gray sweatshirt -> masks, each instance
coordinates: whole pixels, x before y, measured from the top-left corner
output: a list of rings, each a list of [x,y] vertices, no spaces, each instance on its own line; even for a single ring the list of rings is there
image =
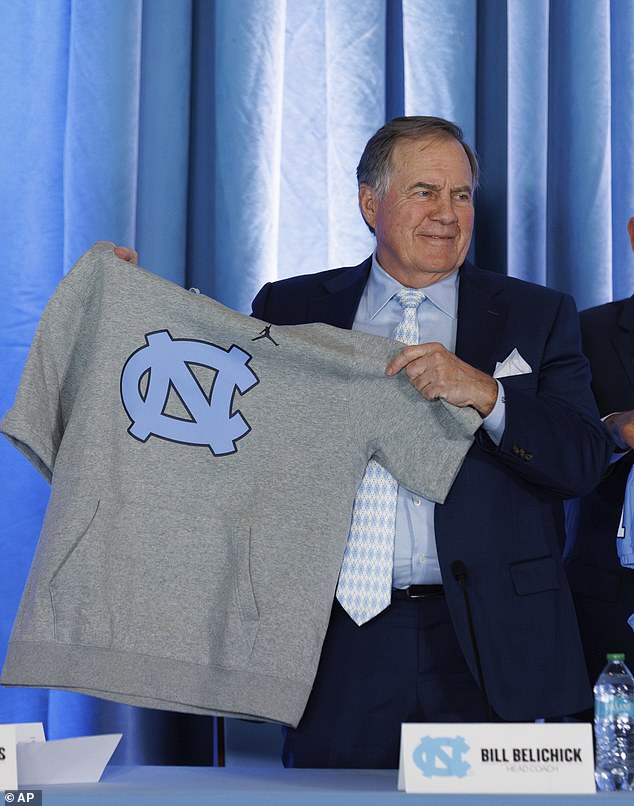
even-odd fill
[[[39,323],[13,406],[1,422],[0,429],[52,484],[40,540],[12,633],[2,679],[3,684],[68,689],[132,704],[190,712],[251,717],[297,725],[313,683],[345,546],[355,492],[369,459],[374,456],[403,486],[442,503],[481,422],[475,411],[423,400],[404,376],[386,377],[385,366],[402,345],[394,341],[318,324],[278,327],[247,317],[119,260],[107,244],[89,249],[58,286]]]

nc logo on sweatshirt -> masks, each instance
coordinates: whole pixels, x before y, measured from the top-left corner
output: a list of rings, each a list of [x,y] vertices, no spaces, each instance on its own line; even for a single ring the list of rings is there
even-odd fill
[[[260,381],[248,365],[251,355],[235,345],[228,350],[207,342],[197,340],[173,339],[168,330],[162,330],[145,334],[146,345],[133,352],[124,365],[121,377],[121,396],[124,407],[132,423],[127,433],[144,443],[152,435],[174,442],[199,446],[208,446],[215,456],[236,453],[236,442],[252,430],[240,411],[231,412],[236,391],[245,394]],[[194,369],[215,371],[209,393],[205,392]],[[168,412],[170,401],[176,394],[183,413]]]

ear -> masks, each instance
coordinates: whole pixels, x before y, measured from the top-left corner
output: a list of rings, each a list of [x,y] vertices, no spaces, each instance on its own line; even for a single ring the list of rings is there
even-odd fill
[[[374,230],[377,215],[378,201],[377,197],[373,188],[366,184],[362,183],[359,188],[359,206],[362,214],[368,226]]]
[[[629,219],[628,224],[628,231],[631,243],[632,249],[634,252],[634,216]]]

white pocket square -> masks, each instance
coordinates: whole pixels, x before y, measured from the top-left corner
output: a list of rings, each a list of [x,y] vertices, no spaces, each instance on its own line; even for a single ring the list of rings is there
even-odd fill
[[[493,377],[497,379],[518,375],[531,373],[533,368],[525,361],[516,348],[515,348],[503,362],[496,362],[496,365]]]

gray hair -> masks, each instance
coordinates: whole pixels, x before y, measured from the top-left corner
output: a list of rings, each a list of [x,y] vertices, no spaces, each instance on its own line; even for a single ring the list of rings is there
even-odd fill
[[[380,198],[387,193],[391,177],[391,156],[397,142],[404,139],[419,140],[430,138],[451,138],[459,142],[465,152],[471,167],[474,189],[477,185],[479,176],[479,167],[475,153],[464,139],[462,129],[456,124],[442,118],[427,116],[407,116],[395,118],[389,121],[372,136],[366,145],[357,168],[357,176],[358,184],[368,184]]]

